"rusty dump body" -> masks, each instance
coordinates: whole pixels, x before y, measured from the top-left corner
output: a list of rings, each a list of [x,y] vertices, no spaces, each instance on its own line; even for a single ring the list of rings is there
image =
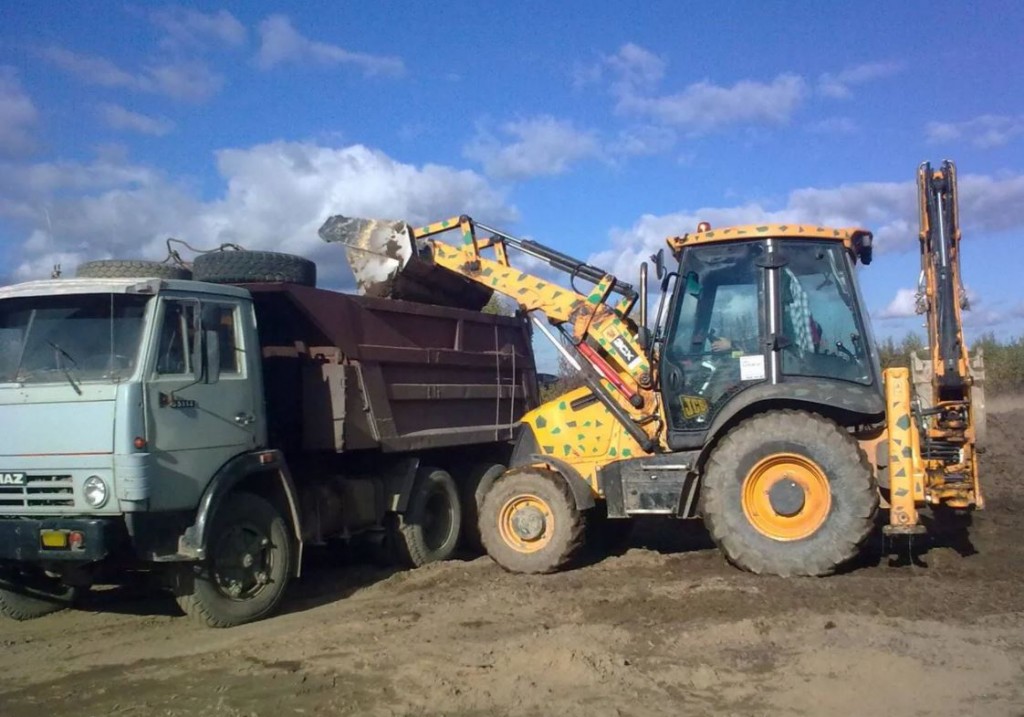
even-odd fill
[[[506,317],[459,309],[341,293],[289,284],[246,284],[254,299],[260,332],[270,442],[288,452],[344,452],[374,450],[390,453],[510,441],[521,414],[538,404],[538,391],[528,323],[524,317]]]

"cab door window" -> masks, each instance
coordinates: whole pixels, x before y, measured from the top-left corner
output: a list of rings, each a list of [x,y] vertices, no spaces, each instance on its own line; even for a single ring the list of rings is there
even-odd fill
[[[196,327],[198,320],[199,303],[194,300],[182,300],[168,299],[163,302],[163,311],[157,348],[156,373],[162,375],[193,375],[192,356],[192,348],[196,340]]]
[[[715,416],[733,395],[750,385],[765,379],[765,368],[762,313],[763,271],[757,263],[764,250],[760,241],[695,247],[685,251],[680,269],[677,294],[663,354],[662,385],[673,428],[677,430],[706,430]]]

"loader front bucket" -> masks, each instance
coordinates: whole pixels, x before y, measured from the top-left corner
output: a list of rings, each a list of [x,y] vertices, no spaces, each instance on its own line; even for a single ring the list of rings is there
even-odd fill
[[[344,217],[336,215],[327,219],[318,232],[323,241],[343,245],[359,291],[365,295],[476,310],[481,309],[491,297],[491,290],[463,276],[433,263],[428,243],[415,241],[411,227],[400,221]]]
[[[987,414],[985,402],[985,370],[983,356],[983,350],[979,348],[970,359],[970,371],[972,382],[970,391],[971,409],[977,446],[985,445],[987,426]],[[915,393],[923,409],[931,408],[932,396],[933,365],[931,360],[922,359],[915,353],[911,353],[911,376]]]

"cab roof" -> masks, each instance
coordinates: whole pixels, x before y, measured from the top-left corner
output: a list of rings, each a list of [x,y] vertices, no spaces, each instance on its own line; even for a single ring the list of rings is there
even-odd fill
[[[61,278],[31,281],[0,287],[0,299],[35,296],[107,293],[118,294],[138,294],[151,295],[166,291],[185,291],[193,293],[204,293],[242,298],[250,296],[246,290],[235,286],[187,280],[175,280],[151,278]]]
[[[677,258],[683,247],[701,244],[736,241],[764,238],[826,240],[842,242],[855,258],[868,265],[871,260],[872,234],[869,230],[857,227],[836,228],[804,224],[749,224],[709,229],[666,238],[666,243]]]

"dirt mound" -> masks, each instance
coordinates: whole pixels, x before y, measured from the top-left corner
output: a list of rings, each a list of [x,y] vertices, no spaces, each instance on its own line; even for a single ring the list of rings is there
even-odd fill
[[[365,565],[336,564],[326,556],[297,585],[281,617],[227,631],[201,630],[179,616],[172,601],[147,593],[114,592],[94,594],[85,609],[29,623],[0,623],[0,699],[3,717],[62,715],[537,715],[550,716],[722,714],[852,714],[1021,715],[1024,711],[1024,509],[1016,487],[1024,408],[1010,407],[989,416],[990,443],[981,463],[988,505],[965,525],[942,525],[932,516],[934,532],[918,564],[893,566],[880,539],[868,546],[860,563],[841,575],[820,579],[784,579],[747,575],[728,566],[696,522],[645,522],[627,553],[571,572],[545,576],[507,575],[486,558],[443,563],[407,573]]]

